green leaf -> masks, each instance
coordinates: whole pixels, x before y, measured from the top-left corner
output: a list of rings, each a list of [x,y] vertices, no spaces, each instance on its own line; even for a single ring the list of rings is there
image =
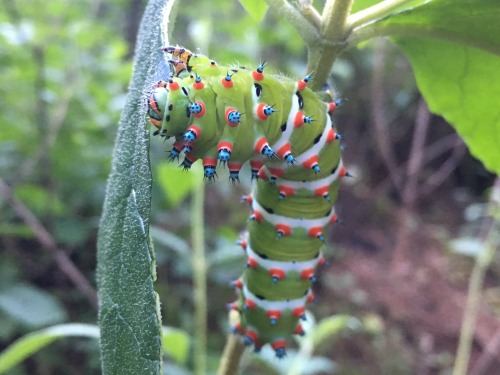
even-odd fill
[[[361,325],[359,320],[349,315],[336,315],[324,319],[319,322],[314,329],[312,335],[313,347],[316,348],[323,342],[330,337],[334,336],[339,334],[339,332],[345,329],[358,329]]]
[[[163,350],[170,356],[175,360],[181,364],[185,364],[187,362],[189,350],[190,342],[190,338],[188,334],[184,331],[176,328],[170,327],[163,327]]]
[[[98,238],[98,260],[97,275],[100,303],[101,354],[103,374],[124,374],[159,375],[161,370],[161,322],[158,297],[152,285],[156,279],[154,254],[149,237],[149,219],[151,200],[151,173],[149,163],[149,135],[146,123],[146,108],[145,101],[152,84],[159,79],[166,79],[166,64],[160,48],[163,44],[161,25],[164,14],[163,10],[167,4],[171,5],[168,0],[150,0],[146,8],[138,34],[133,74],[125,107],[121,117],[113,156],[112,169],[108,183]]]
[[[45,329],[30,333],[17,340],[4,350],[0,355],[0,374],[5,373],[31,355],[58,339],[66,337],[80,337],[99,338],[99,331],[97,326],[85,324],[65,324],[50,327]]]
[[[263,0],[239,0],[240,3],[254,20],[258,22],[262,21],[268,8],[268,4]]]
[[[192,175],[187,173],[181,168],[171,163],[164,162],[158,165],[157,170],[157,174],[158,182],[162,189],[165,193],[169,203],[175,206],[182,202],[182,200],[188,196],[192,190],[194,186]]]
[[[66,312],[58,300],[48,293],[31,285],[26,285],[18,284],[4,291],[0,292],[0,310],[2,310],[13,319],[25,325],[32,327],[39,327],[61,322],[66,320]]]
[[[484,163],[489,170],[500,175],[500,107],[497,102],[500,95],[500,57],[471,47],[429,39],[415,38],[397,38],[396,42],[403,50],[412,64],[418,86],[425,98],[432,112],[443,116],[457,131],[467,144],[472,154]]]
[[[375,29],[378,35],[401,35],[417,37],[430,37],[454,42],[482,49],[496,54],[500,54],[500,14],[500,8],[498,0],[432,0],[417,6],[404,10],[373,24],[371,28]]]

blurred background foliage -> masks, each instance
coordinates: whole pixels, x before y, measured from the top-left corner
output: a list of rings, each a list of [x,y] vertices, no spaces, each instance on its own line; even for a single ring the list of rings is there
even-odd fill
[[[440,117],[428,116],[428,128],[419,151],[425,158],[409,193],[405,193],[409,149],[426,112],[405,57],[387,41],[378,41],[344,54],[334,67],[330,82],[344,103],[334,117],[346,144],[344,159],[355,178],[344,186],[337,208],[345,224],[334,229],[328,242],[331,267],[322,272],[318,293],[320,303],[312,308],[318,320],[337,312],[357,316],[363,329],[343,329],[320,347],[314,373],[365,374],[447,374],[451,366],[460,328],[461,311],[474,252],[460,251],[464,242],[478,237],[488,190],[495,178],[470,156],[456,133]],[[0,351],[17,338],[36,329],[64,322],[95,323],[97,315],[95,292],[95,240],[118,120],[126,95],[137,27],[145,4],[145,0],[75,1],[5,0],[0,5],[0,193]],[[287,76],[298,77],[305,75],[306,49],[293,27],[271,11],[260,24],[247,14],[239,2],[223,0],[188,0],[181,2],[170,42],[206,53],[224,64],[252,65],[264,60]],[[151,143],[151,160],[154,182],[151,232],[157,253],[158,276],[157,291],[168,308],[163,310],[164,323],[192,333],[189,196],[194,173],[203,178],[200,169],[187,174],[165,160],[168,146],[155,138]],[[242,272],[243,255],[234,244],[248,219],[248,210],[240,206],[239,196],[250,191],[250,180],[243,170],[241,184],[232,186],[224,173],[206,187],[206,239],[209,262],[209,365],[215,370],[227,333],[226,305],[235,297],[228,283]],[[14,369],[11,374],[100,374],[98,342],[85,338],[53,343]],[[483,333],[499,325],[494,313],[500,294],[491,288],[476,342],[477,358],[491,337]],[[245,373],[286,373],[286,364],[249,355],[244,360]],[[380,137],[386,137],[398,158],[392,172],[401,178],[388,178],[388,165],[380,150]],[[183,366],[166,361],[167,373],[189,373],[189,363]],[[488,285],[497,285],[500,272],[498,259],[488,276]],[[385,132],[374,129],[374,117],[383,108]],[[453,304],[442,301],[452,294]],[[489,365],[498,364],[499,358],[492,358]],[[388,278],[389,270],[398,275]]]

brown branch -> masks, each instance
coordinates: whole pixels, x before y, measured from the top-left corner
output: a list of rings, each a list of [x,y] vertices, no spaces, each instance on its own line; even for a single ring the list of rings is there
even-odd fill
[[[438,170],[433,173],[427,180],[423,187],[421,189],[421,195],[425,196],[431,193],[444,182],[445,179],[453,172],[460,162],[467,149],[464,143],[459,143],[454,146],[452,154],[441,166]]]
[[[410,211],[414,205],[418,200],[419,196],[418,182],[423,163],[425,151],[425,142],[430,122],[430,115],[425,101],[421,99],[418,106],[413,136],[408,161],[405,182],[403,191],[402,200]]]
[[[86,278],[71,260],[63,249],[59,248],[54,238],[45,228],[28,207],[27,207],[20,201],[14,197],[9,186],[0,178],[0,195],[6,200],[17,215],[23,220],[25,224],[31,228],[36,238],[41,244],[51,255],[58,266],[61,270],[89,301],[96,309],[98,305],[96,291]]]

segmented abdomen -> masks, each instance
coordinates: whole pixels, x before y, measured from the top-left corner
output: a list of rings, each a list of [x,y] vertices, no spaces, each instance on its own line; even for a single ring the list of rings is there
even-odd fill
[[[260,65],[255,71],[220,66],[208,58],[177,47],[168,47],[164,50],[179,58],[170,60],[178,76],[156,85],[149,99],[149,117],[161,136],[176,137],[169,158],[174,159],[185,153],[181,166],[187,169],[198,159],[203,159],[205,179],[215,179],[217,164],[226,164],[230,171],[230,180],[237,181],[243,163],[250,161],[253,179],[257,179],[252,193],[244,199],[250,203],[252,212],[248,227],[248,236],[239,242],[247,253],[247,261],[244,273],[234,284],[240,291],[238,300],[229,306],[241,312],[241,321],[232,328],[234,332],[241,334],[245,343],[258,349],[266,343],[271,344],[279,358],[284,356],[287,337],[292,333],[304,334],[299,321],[305,318],[305,304],[315,299],[310,285],[316,280],[315,268],[325,261],[320,252],[327,228],[338,220],[333,205],[336,198],[340,179],[347,174],[340,157],[339,137],[333,127],[329,113],[335,109],[336,103],[324,103],[306,86],[310,76],[296,82],[283,77],[264,74],[264,66]]]

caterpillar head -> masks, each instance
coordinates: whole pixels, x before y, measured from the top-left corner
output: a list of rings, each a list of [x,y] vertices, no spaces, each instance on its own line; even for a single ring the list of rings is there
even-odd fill
[[[187,127],[188,120],[191,114],[188,93],[186,89],[180,85],[180,81],[176,78],[172,78],[169,82],[163,81],[158,82],[154,87],[148,101],[148,115],[151,122],[158,130],[159,134],[166,137],[183,135]]]

